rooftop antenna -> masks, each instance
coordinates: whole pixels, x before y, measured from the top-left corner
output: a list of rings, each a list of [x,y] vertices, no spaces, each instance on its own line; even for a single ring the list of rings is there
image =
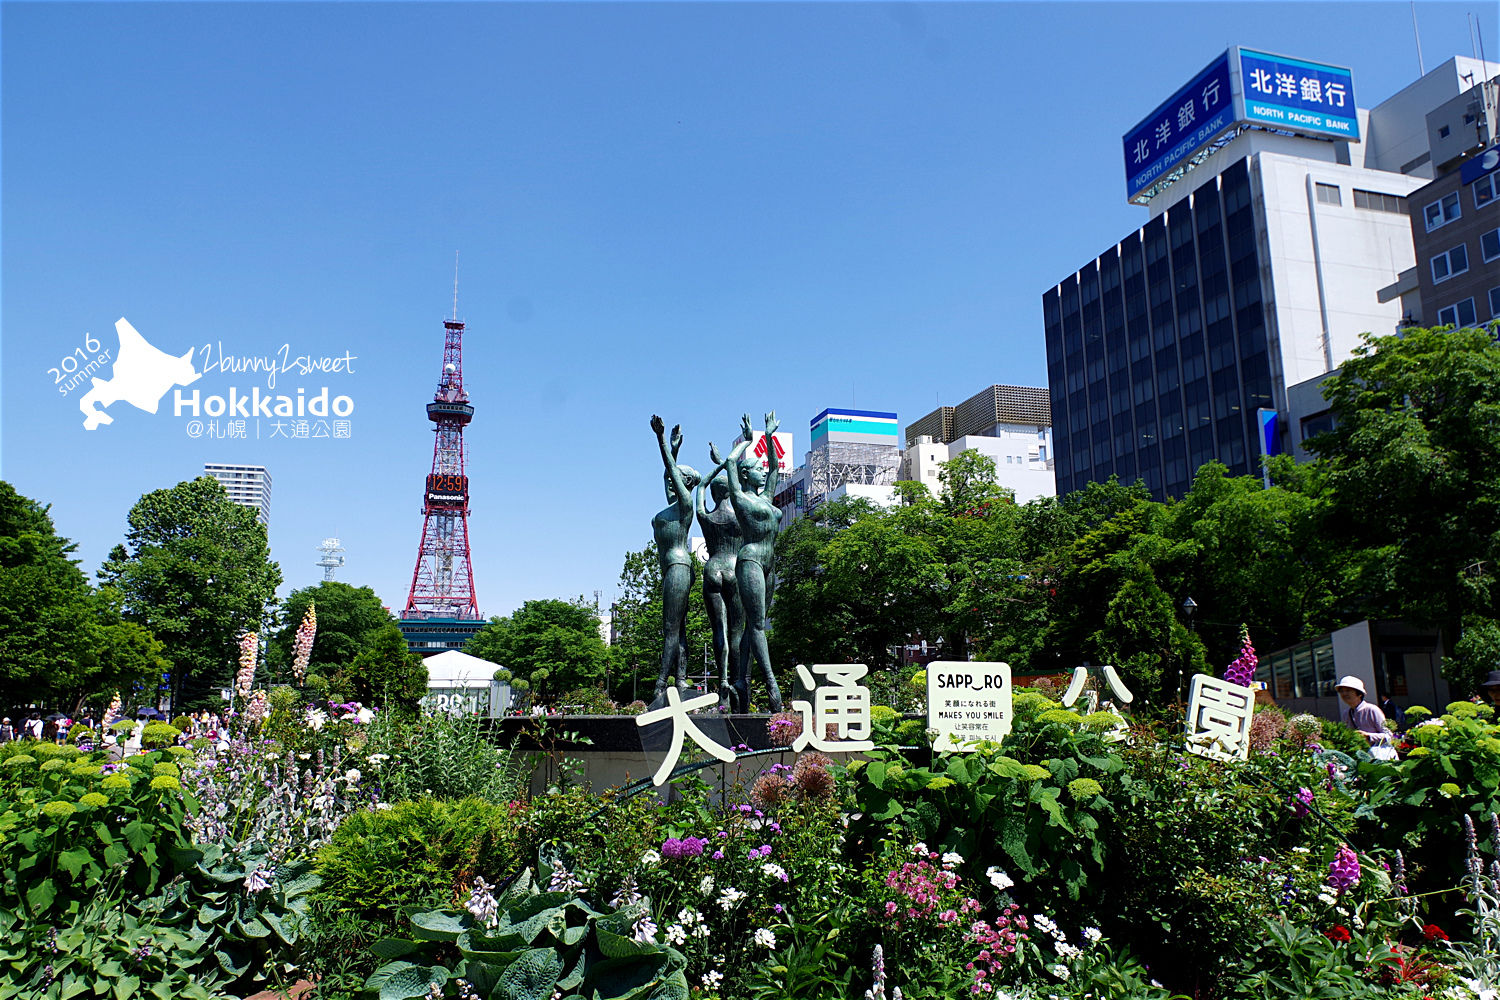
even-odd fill
[[[453,321],[457,322],[458,277],[459,252],[455,251],[455,271],[453,301]]]
[[[324,569],[324,582],[335,580],[334,571],[344,565],[345,559],[342,554],[345,550],[336,536],[324,539],[317,548],[324,555],[316,564]]]
[[[1419,76],[1425,76],[1425,67],[1423,59],[1419,33],[1418,28],[1415,0],[1411,0],[1411,9],[1414,35],[1419,63]]]

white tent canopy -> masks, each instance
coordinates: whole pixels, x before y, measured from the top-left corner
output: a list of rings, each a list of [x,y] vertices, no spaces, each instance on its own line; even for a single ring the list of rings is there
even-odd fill
[[[496,670],[500,669],[500,665],[488,660],[473,656],[455,648],[425,658],[423,663],[428,672],[429,686],[446,688],[463,686],[488,687]]]

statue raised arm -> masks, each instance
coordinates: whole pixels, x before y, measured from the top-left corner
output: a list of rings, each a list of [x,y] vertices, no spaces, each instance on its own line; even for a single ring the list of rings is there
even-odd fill
[[[672,678],[679,688],[686,687],[686,622],[688,603],[693,581],[693,558],[689,544],[689,534],[694,514],[694,492],[700,481],[698,473],[689,467],[678,465],[675,459],[683,441],[679,426],[673,426],[670,444],[666,435],[664,421],[658,416],[652,416],[651,427],[655,433],[664,467],[664,486],[668,505],[653,517],[652,524],[662,581],[663,619],[663,641],[661,665],[655,692],[659,698]]]

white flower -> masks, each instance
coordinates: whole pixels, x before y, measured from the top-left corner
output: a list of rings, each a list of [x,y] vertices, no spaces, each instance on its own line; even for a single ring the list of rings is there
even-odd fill
[[[700,881],[699,888],[700,895],[709,895],[713,891],[715,883],[712,875],[707,875]]]
[[[1081,952],[1078,948],[1059,939],[1055,946],[1056,953],[1060,958],[1069,959],[1077,957]]]
[[[655,937],[658,929],[657,925],[652,920],[649,914],[642,916],[634,923],[632,937],[635,941],[643,943],[656,943]]]
[[[373,766],[377,766],[385,761],[390,759],[390,755],[382,753],[377,753],[370,756],[368,759],[369,764]]]
[[[774,949],[776,946],[776,940],[773,932],[767,928],[760,928],[755,932],[754,939],[755,943],[767,949]]]
[[[950,870],[962,864],[963,860],[962,856],[955,852],[947,852],[942,855],[941,860],[942,868]]]
[[[926,857],[929,853],[927,845],[923,842],[919,842],[911,847],[911,852],[915,855]]]
[[[375,808],[382,811],[391,809],[392,807],[390,803],[382,802],[376,804]]]
[[[1060,964],[1049,967],[1048,971],[1061,980],[1067,981],[1070,977],[1070,971],[1065,965]]]
[[[361,723],[370,723],[374,718],[374,712],[370,709],[361,707],[357,713],[357,720]]]
[[[308,711],[306,715],[306,724],[314,731],[320,731],[328,719],[327,713],[321,709],[313,708]]]
[[[707,922],[701,922],[694,928],[693,935],[698,938],[707,938],[711,932]]]
[[[704,987],[711,989],[716,989],[722,983],[723,977],[721,973],[715,970],[710,970],[701,977],[701,981]]]
[[[986,875],[993,886],[998,890],[1003,891],[1014,886],[1014,881],[1009,875],[996,866],[992,866],[986,870]]]
[[[773,863],[766,863],[761,866],[762,873],[768,876],[777,878],[783,882],[788,882],[788,876],[786,872],[780,865]]]
[[[1158,989],[1163,988],[1161,983],[1153,979],[1149,981],[1151,986]]]
[[[698,911],[688,908],[682,908],[677,915],[679,921],[686,926],[691,926],[703,920],[704,919]]]
[[[641,864],[645,866],[654,866],[660,863],[661,857],[659,853],[653,849],[649,849],[641,856]]]
[[[1047,916],[1040,914],[1033,915],[1032,921],[1037,930],[1057,938],[1058,934],[1058,925]]]
[[[679,924],[673,924],[668,927],[665,932],[665,939],[668,944],[679,946],[685,943],[687,935],[683,927]]]
[[[726,912],[734,907],[739,902],[746,898],[747,894],[733,887],[729,887],[722,891],[717,901],[719,906]]]
[[[1090,927],[1083,930],[1083,935],[1090,945],[1098,944],[1103,938],[1102,932],[1098,928]]]
[[[355,768],[350,768],[345,772],[344,779],[347,783],[353,784],[358,782],[362,776],[361,771]]]

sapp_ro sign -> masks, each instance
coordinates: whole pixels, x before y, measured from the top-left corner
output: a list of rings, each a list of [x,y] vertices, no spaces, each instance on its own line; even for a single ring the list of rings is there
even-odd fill
[[[982,740],[1000,742],[1011,731],[1013,715],[1013,695],[1011,669],[1007,663],[960,661],[935,661],[927,664],[928,729],[934,731],[933,748],[936,752],[974,750],[973,742]]]

